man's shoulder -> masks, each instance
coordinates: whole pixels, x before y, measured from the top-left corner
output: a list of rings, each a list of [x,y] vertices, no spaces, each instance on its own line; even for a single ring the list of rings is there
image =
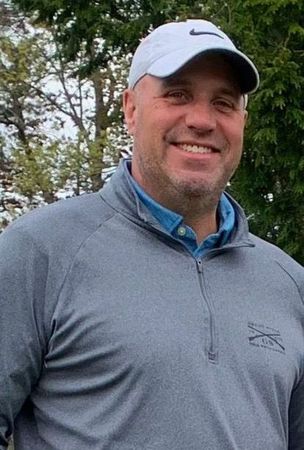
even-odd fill
[[[4,237],[8,234],[19,234],[27,236],[37,242],[46,242],[63,241],[68,242],[74,240],[80,240],[87,235],[94,232],[102,223],[111,217],[115,213],[102,199],[99,193],[91,193],[59,201],[55,203],[38,208],[24,215],[11,224],[3,233]]]
[[[295,264],[297,265],[304,270],[304,268],[298,263],[290,256],[284,251],[276,245],[269,242],[264,239],[261,238],[256,235],[249,233],[251,239],[255,245],[255,246],[260,252],[265,253],[268,257],[273,258],[279,259],[283,261],[284,260],[291,263],[291,264]]]
[[[301,290],[304,298],[304,267],[296,261],[289,255],[284,251],[275,245],[255,235],[249,234],[251,239],[255,245],[256,250],[258,251],[257,256],[261,262],[261,267],[263,259],[269,270],[271,270],[272,263],[273,264],[279,265],[283,271],[289,275],[297,284],[301,286]]]

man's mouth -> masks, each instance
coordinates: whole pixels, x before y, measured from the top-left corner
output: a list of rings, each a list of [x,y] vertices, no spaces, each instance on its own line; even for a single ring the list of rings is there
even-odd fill
[[[179,147],[183,149],[185,151],[190,153],[205,154],[209,154],[214,152],[215,150],[209,147],[197,145],[184,144],[180,144]]]

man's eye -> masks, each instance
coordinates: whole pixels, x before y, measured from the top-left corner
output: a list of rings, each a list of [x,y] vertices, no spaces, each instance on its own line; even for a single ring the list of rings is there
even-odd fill
[[[186,93],[182,91],[169,91],[166,96],[171,99],[175,100],[176,101],[185,101],[187,97]]]
[[[174,92],[170,92],[169,95],[175,97],[179,97],[177,98],[184,96],[184,93],[180,91],[172,91]]]
[[[219,110],[225,112],[229,112],[235,109],[235,105],[233,101],[228,100],[224,99],[218,99],[213,102],[215,107]]]

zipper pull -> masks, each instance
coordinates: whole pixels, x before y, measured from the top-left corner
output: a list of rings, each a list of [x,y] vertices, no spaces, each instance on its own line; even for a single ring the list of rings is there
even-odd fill
[[[200,259],[198,259],[196,260],[198,272],[201,273],[203,272],[203,267],[202,260]]]

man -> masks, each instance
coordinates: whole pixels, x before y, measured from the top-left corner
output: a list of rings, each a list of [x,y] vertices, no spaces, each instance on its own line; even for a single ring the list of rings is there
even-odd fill
[[[99,192],[52,205],[23,217],[2,234],[0,239],[1,335],[0,449],[5,449],[9,434],[14,433],[17,450],[70,450],[79,449],[104,450],[304,450],[304,338],[303,321],[304,270],[297,263],[277,248],[248,233],[246,218],[240,206],[223,191],[238,165],[242,150],[246,96],[258,87],[258,74],[252,62],[238,50],[223,32],[203,19],[162,25],[141,42],[134,56],[130,72],[129,87],[124,94],[124,108],[127,126],[134,139],[133,161],[123,161],[109,183]]]

